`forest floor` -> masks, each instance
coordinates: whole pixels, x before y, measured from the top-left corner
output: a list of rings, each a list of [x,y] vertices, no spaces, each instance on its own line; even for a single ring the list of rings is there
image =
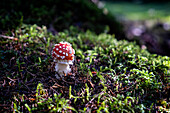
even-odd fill
[[[27,112],[31,113],[46,112],[90,113],[98,113],[103,112],[107,113],[116,112],[133,112],[131,113],[140,112],[142,113],[147,112],[151,113],[160,112],[169,112],[170,106],[169,90],[170,82],[170,57],[156,54],[151,54],[146,47],[149,49],[149,44],[153,44],[158,41],[155,38],[149,38],[150,34],[148,35],[144,33],[150,28],[143,29],[146,31],[142,33],[143,27],[134,27],[135,23],[134,19],[131,26],[131,21],[123,23],[129,27],[124,29],[128,31],[132,27],[132,29],[132,34],[127,33],[128,40],[133,40],[129,37],[133,34],[132,38],[137,37],[145,36],[147,43],[143,41],[140,47],[135,41],[117,40],[114,34],[108,34],[108,32],[102,32],[97,34],[88,29],[83,31],[78,27],[74,27],[68,24],[68,28],[62,31],[54,33],[50,32],[47,26],[34,24],[25,24],[22,17],[20,20],[14,19],[21,24],[14,29],[6,31],[1,31],[0,40],[0,108],[0,112]],[[55,63],[51,55],[51,52],[55,44],[60,42],[65,41],[70,43],[75,51],[75,53],[73,65],[70,64],[71,72],[59,79],[56,78],[57,73],[54,68]],[[45,17],[51,17],[44,7],[32,7],[36,4],[30,6],[35,11]],[[67,15],[64,15],[68,18],[62,18],[63,22],[55,20],[61,25],[55,24],[59,27],[63,27],[69,19],[71,21],[72,14],[76,14],[69,11]],[[97,24],[91,22],[96,22],[94,17],[87,15],[86,19],[92,19],[88,25],[99,25],[100,21],[103,28],[103,21],[98,18]],[[8,25],[8,22],[14,23],[8,16],[3,21],[4,25]],[[46,15],[40,13],[44,9]],[[32,17],[28,15],[31,19],[37,16],[33,15]],[[39,5],[41,2],[36,1],[35,3]],[[66,7],[71,4],[65,3]],[[58,1],[63,5],[63,1]],[[68,2],[72,4],[73,0]],[[91,10],[95,12],[100,10]],[[156,40],[154,43],[151,39]],[[87,0],[83,1],[83,5]],[[62,6],[60,10],[64,10]],[[18,15],[19,12],[14,12]],[[141,22],[137,22],[138,25]],[[82,14],[77,16],[82,16]],[[8,14],[11,14],[7,11]]]

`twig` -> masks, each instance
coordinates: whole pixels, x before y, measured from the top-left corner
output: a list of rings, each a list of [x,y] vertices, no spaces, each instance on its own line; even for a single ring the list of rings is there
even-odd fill
[[[89,80],[87,80],[93,88],[94,88],[94,84]]]
[[[5,79],[4,82],[2,85],[4,87],[6,83]]]
[[[8,77],[7,76],[8,79],[14,82],[17,82],[15,80]]]
[[[64,88],[66,87],[60,85],[56,83],[52,86],[52,88],[56,88],[56,86]]]
[[[76,84],[73,82],[68,82],[63,79],[61,80],[64,82],[70,84]]]
[[[29,74],[35,77],[36,75],[30,72],[26,69]]]
[[[19,38],[9,37],[11,36],[0,35],[0,37],[10,39],[17,41],[18,39]]]
[[[30,91],[30,89],[27,85],[23,83],[23,81],[20,82]],[[18,81],[19,83],[19,80]]]
[[[60,94],[55,90],[52,88],[54,87],[50,87],[51,91],[52,90],[56,93],[57,93],[58,96]]]

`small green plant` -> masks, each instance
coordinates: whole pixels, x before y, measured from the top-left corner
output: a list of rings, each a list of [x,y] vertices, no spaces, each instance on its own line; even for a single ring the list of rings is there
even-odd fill
[[[46,111],[51,112],[68,112],[70,110],[77,112],[73,107],[69,106],[68,102],[70,101],[66,99],[61,97],[61,94],[57,95],[58,94],[54,93],[53,97],[47,97],[48,93],[43,87],[41,83],[40,82],[37,86],[35,97],[35,98],[30,99],[35,101],[29,104],[25,103],[24,105],[29,112],[31,113],[32,112],[41,111],[48,112]],[[22,111],[24,107],[20,108],[22,107],[20,106],[22,102],[18,102],[15,100],[19,100],[15,97],[14,98],[15,101],[14,101],[13,105],[14,111],[18,112]],[[24,98],[22,95],[22,100],[23,102]]]

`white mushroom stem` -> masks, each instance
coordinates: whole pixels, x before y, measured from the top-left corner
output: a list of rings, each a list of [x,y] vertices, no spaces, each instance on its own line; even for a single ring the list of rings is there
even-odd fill
[[[69,73],[71,70],[69,66],[69,64],[63,63],[65,64],[61,63],[56,63],[55,70],[56,71],[59,73],[60,77],[57,76],[59,75],[56,75],[56,78],[59,78],[64,76],[62,75]]]

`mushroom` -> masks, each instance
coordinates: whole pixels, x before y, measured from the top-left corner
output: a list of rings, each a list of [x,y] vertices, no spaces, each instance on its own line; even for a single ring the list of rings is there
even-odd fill
[[[62,76],[70,72],[71,70],[69,66],[69,64],[73,64],[75,51],[72,47],[70,43],[66,42],[60,42],[59,44],[55,44],[54,49],[53,47],[52,54],[53,60],[55,63],[55,71],[59,73],[58,74],[60,75],[60,77],[64,77]],[[57,78],[59,79],[59,76],[57,74],[56,77]]]

